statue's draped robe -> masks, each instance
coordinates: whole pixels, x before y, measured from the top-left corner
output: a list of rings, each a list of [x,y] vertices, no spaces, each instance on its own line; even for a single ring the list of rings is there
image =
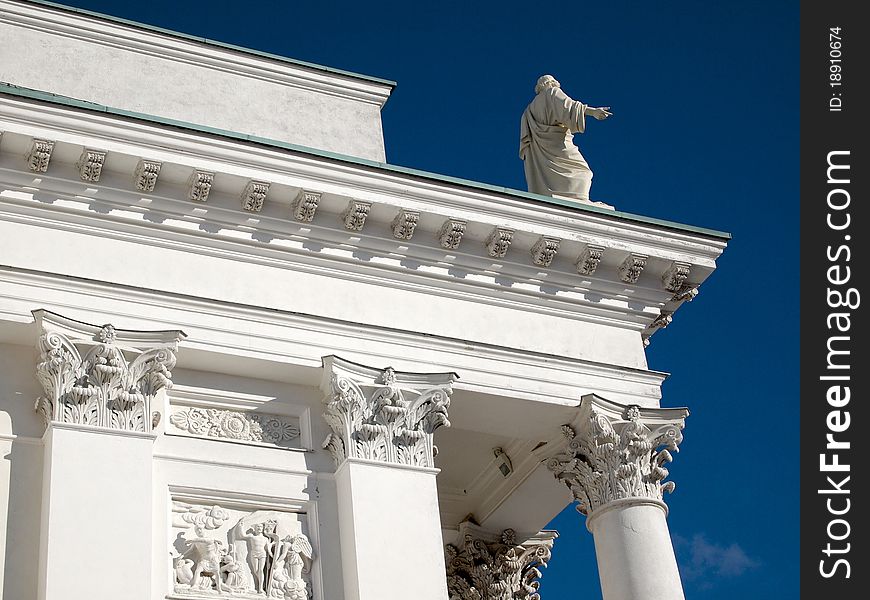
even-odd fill
[[[585,114],[587,106],[570,98],[560,88],[552,87],[539,92],[523,113],[521,123],[519,156],[523,161],[528,190],[534,193],[551,196],[560,196],[588,200],[592,176],[592,172],[583,156],[573,142],[573,134],[585,132]]]

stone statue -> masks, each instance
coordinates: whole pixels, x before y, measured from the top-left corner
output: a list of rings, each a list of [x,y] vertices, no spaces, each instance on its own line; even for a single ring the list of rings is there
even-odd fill
[[[289,535],[279,542],[274,553],[275,559],[272,566],[268,592],[268,596],[282,598],[286,600],[308,600],[307,584],[302,576],[308,566],[305,561],[310,561],[313,556],[313,550],[307,537],[300,533],[295,535]]]
[[[235,559],[234,551],[229,551],[222,557],[222,563],[221,572],[226,574],[225,584],[234,592],[240,591],[244,589],[244,579],[240,572],[240,564]]]
[[[524,111],[521,121],[519,156],[523,161],[528,190],[537,194],[589,201],[589,192],[593,174],[586,161],[573,142],[573,134],[585,132],[585,118],[587,114],[598,120],[603,120],[610,116],[609,107],[594,108],[572,99],[560,89],[560,83],[549,74],[539,78],[535,88],[536,96]]]
[[[212,579],[219,593],[223,591],[221,572],[222,542],[211,538],[202,537],[203,533],[202,528],[197,528],[196,533],[201,537],[189,540],[190,550],[193,560],[192,576],[189,584],[191,589],[205,588],[210,589],[211,583],[201,583],[201,577]]]
[[[262,523],[256,523],[248,532],[242,533],[240,531],[237,538],[247,540],[250,547],[248,556],[251,562],[253,573],[256,579],[256,591],[261,594],[266,594],[265,581],[267,556],[271,553],[272,542],[264,533],[266,524]]]

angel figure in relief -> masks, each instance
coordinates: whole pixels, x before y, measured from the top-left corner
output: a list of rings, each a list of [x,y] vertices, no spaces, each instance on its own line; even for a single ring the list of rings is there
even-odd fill
[[[303,533],[288,535],[277,543],[274,554],[275,558],[270,575],[269,588],[269,596],[291,600],[308,600],[307,585],[302,575],[310,570],[310,562],[313,558],[313,549],[307,537]]]

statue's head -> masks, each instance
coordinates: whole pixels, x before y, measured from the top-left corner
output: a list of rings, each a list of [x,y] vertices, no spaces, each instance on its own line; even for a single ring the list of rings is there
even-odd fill
[[[542,75],[537,81],[535,88],[535,93],[538,94],[544,90],[555,87],[556,88],[560,87],[559,81],[555,79],[552,75]]]

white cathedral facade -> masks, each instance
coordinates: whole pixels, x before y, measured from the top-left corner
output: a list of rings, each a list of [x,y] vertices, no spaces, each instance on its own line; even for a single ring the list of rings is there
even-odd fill
[[[688,410],[660,407],[664,374],[647,368],[645,344],[712,273],[728,234],[386,165],[380,113],[394,85],[387,81],[272,56],[38,2],[0,0],[0,536],[0,595],[5,600],[147,600],[216,598],[309,600],[536,600],[541,568],[559,548],[545,524],[573,501],[594,538],[604,600],[678,600],[684,598],[667,525],[668,464],[680,443]]]

